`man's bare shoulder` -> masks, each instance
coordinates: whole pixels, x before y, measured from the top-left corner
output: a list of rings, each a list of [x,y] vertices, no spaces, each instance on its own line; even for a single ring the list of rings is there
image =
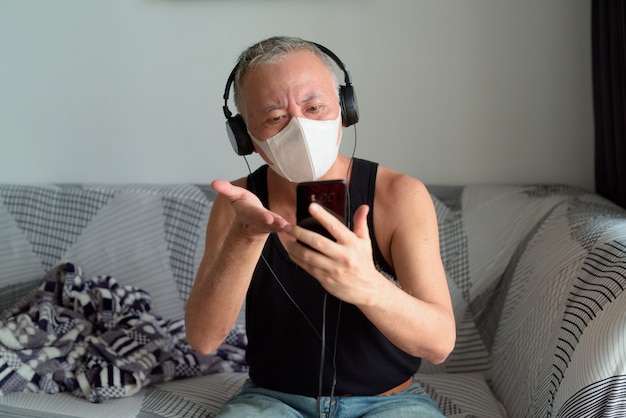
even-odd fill
[[[384,223],[385,227],[394,230],[399,227],[406,228],[412,224],[419,223],[423,225],[428,225],[432,222],[436,223],[433,199],[423,182],[415,178],[388,168],[380,166],[376,182],[375,205],[378,219]]]
[[[424,184],[418,179],[383,166],[379,166],[376,182],[376,189],[374,201],[374,221],[377,240],[385,258],[396,269],[399,258],[392,255],[393,242],[401,243],[397,248],[401,248],[416,240],[432,236],[436,231],[436,219],[432,199]]]
[[[232,184],[236,186],[246,188],[247,184],[247,177],[242,177],[235,180],[231,181],[231,185]]]
[[[389,199],[398,199],[402,200],[415,198],[420,199],[427,197],[430,199],[430,195],[423,182],[413,177],[384,166],[379,166],[376,183],[376,191],[377,197],[381,197],[386,200]]]

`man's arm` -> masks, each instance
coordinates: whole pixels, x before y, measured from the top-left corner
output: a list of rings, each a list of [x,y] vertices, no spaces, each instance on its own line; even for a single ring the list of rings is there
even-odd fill
[[[384,202],[384,219],[392,219],[392,223],[386,225],[386,230],[393,232],[387,240],[390,256],[400,287],[386,285],[381,286],[378,296],[360,308],[370,319],[388,338],[401,348],[413,355],[425,358],[435,364],[443,362],[455,346],[456,328],[448,286],[441,258],[437,219],[432,199],[425,186],[420,182],[408,176],[393,174],[391,183],[379,191],[388,195],[378,201]]]
[[[244,301],[253,272],[269,232],[281,230],[286,223],[283,219],[264,208],[256,196],[241,187],[236,187],[225,181],[215,181],[213,186],[219,193],[213,205],[207,227],[205,252],[197,273],[196,278],[186,305],[185,316],[187,340],[198,353],[207,354],[215,350],[225,339],[236,320]],[[244,180],[239,180],[233,184],[242,186]]]
[[[318,279],[325,289],[342,300],[355,304],[390,341],[409,354],[426,359],[434,363],[441,363],[453,349],[456,337],[455,322],[445,275],[439,251],[438,227],[432,199],[422,183],[410,177],[391,172],[381,175],[382,184],[378,185],[374,216],[377,240],[385,257],[393,266],[400,286],[397,286],[381,274],[373,265],[367,222],[368,207],[364,206],[358,209],[354,217],[354,234],[317,205],[312,207],[312,214],[336,237],[337,243],[324,239],[300,228],[289,228],[290,233],[300,240],[317,249],[317,253],[297,244],[289,244],[289,253],[293,260]]]

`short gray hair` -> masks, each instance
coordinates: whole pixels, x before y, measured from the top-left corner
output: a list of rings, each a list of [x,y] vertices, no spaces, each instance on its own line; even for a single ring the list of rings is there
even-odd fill
[[[261,41],[251,46],[241,53],[238,59],[233,84],[235,105],[241,114],[243,110],[243,106],[240,88],[239,88],[241,80],[248,70],[252,68],[264,65],[276,63],[286,55],[292,52],[303,50],[309,51],[322,60],[326,64],[333,79],[338,94],[339,83],[333,69],[332,60],[313,43],[296,37],[276,36]]]

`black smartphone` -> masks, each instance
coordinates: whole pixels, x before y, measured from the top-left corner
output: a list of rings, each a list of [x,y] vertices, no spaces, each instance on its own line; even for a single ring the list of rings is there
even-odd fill
[[[335,240],[325,228],[315,219],[309,213],[308,208],[311,203],[315,202],[321,205],[332,214],[346,224],[347,217],[346,213],[347,209],[346,204],[347,199],[346,190],[346,182],[343,180],[329,180],[325,181],[304,182],[297,185],[297,200],[296,210],[297,224],[302,227],[321,234],[330,239]]]

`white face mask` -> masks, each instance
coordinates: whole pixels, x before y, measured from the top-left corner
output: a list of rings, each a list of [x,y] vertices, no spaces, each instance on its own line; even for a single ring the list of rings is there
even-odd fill
[[[314,181],[326,174],[337,158],[339,147],[339,128],[341,121],[341,114],[334,120],[326,120],[322,121],[293,117],[289,123],[277,134],[264,141],[258,140],[251,135],[254,144],[261,149],[272,163],[271,167],[276,173],[292,182],[299,182]]]

